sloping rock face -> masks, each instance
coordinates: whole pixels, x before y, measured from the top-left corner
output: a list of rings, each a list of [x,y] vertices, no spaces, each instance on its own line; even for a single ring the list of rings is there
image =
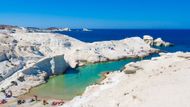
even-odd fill
[[[23,66],[22,62],[16,61],[18,62],[13,63],[8,61],[4,61],[0,63],[0,67],[1,73],[0,73],[2,78],[5,79],[7,78],[17,71],[23,68]]]
[[[31,67],[26,70],[23,71],[24,74],[33,75],[35,75],[42,71],[45,71],[49,76],[58,74],[62,74],[69,66],[66,62],[64,58],[64,55],[60,55],[52,57],[44,58],[35,64]]]
[[[50,77],[48,76],[62,74],[68,67],[69,66],[64,59],[64,55],[58,55],[53,57],[44,58],[32,66],[28,68],[21,70],[15,73],[14,75],[7,79],[7,80],[11,81],[11,82],[8,82],[8,81],[1,84],[3,86],[5,86],[1,88],[7,88],[7,90],[11,90],[15,96],[26,93],[27,92],[31,89],[30,88],[34,87],[41,84],[45,82],[45,78]],[[12,81],[13,81],[17,83],[17,85],[13,84],[12,85]]]

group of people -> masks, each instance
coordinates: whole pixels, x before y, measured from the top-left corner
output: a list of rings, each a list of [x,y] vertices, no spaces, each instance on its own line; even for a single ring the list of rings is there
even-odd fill
[[[52,104],[52,106],[60,106],[64,104],[64,101],[53,101]]]
[[[37,96],[35,94],[32,99],[29,101],[30,103],[35,101],[39,101]],[[17,104],[20,105],[25,103],[27,101],[23,100],[19,100],[21,99],[17,100]]]
[[[60,106],[64,104],[64,101],[60,100],[62,101],[54,101],[50,104],[53,106]],[[38,96],[34,95],[32,99],[29,101],[30,103],[33,102],[41,101],[41,100],[38,99]],[[17,104],[19,105],[25,103],[25,100],[17,100]],[[44,106],[49,104],[50,103],[46,100],[43,100],[42,99],[42,103]]]
[[[12,91],[10,90],[6,92],[4,89],[1,89],[1,91],[5,96],[5,98],[11,98],[12,96]],[[4,104],[8,102],[7,101],[6,99],[2,99],[1,101],[0,99],[0,104]]]
[[[11,98],[12,96],[12,91],[8,90],[10,91],[4,91],[6,90],[2,89],[1,92],[4,93],[5,97],[5,99],[0,100],[0,106],[1,104],[5,104],[9,101],[7,101],[6,98]],[[65,102],[61,100],[59,101],[54,101],[50,104],[53,106],[60,106],[64,104]],[[38,96],[34,95],[33,98],[28,102],[32,103],[30,102],[35,102],[40,101],[38,98]],[[25,103],[27,101],[19,99],[17,101],[17,105],[20,105]],[[45,100],[42,100],[42,103],[44,106],[49,104],[49,102]]]

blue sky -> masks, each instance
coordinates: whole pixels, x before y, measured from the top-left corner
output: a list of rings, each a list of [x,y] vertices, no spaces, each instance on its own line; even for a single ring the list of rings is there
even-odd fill
[[[190,28],[190,1],[186,0],[0,0],[0,24],[8,24],[22,26],[51,27],[49,26],[61,27],[82,28],[80,27],[97,28],[183,28]]]

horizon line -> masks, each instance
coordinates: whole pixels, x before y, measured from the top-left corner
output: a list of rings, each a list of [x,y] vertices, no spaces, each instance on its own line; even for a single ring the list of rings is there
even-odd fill
[[[123,30],[121,29],[126,30],[152,30],[150,29],[155,30],[190,30],[190,28],[181,28],[180,27],[178,28],[173,27],[175,28],[170,27],[172,28],[166,27],[167,28],[152,27],[138,28],[140,27],[134,28],[136,27],[127,27],[129,28],[125,27],[127,28],[121,27],[122,28],[117,27],[113,28],[115,27],[67,27],[63,26],[65,27],[61,26],[49,26],[45,27],[35,26],[24,26],[16,25],[12,24],[14,25],[8,24],[0,24],[1,27],[3,25],[8,26],[23,27],[27,28],[28,27],[32,27],[36,28],[45,29],[53,27],[58,28],[63,28],[78,29],[86,28],[89,29],[110,29]]]

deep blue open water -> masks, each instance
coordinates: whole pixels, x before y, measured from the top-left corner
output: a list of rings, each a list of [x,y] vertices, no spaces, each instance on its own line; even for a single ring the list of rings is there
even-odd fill
[[[190,51],[190,30],[181,30],[177,29],[169,30],[157,30],[153,29],[151,30],[133,29],[93,29],[92,31],[88,32],[84,32],[80,30],[74,30],[70,32],[56,32],[58,33],[65,34],[80,40],[82,41],[89,42],[101,41],[110,40],[117,40],[124,39],[124,38],[136,36],[143,37],[143,35],[150,35],[154,37],[155,38],[161,37],[164,40],[175,44],[175,46],[171,48],[166,48],[164,49],[170,52],[181,51]]]

